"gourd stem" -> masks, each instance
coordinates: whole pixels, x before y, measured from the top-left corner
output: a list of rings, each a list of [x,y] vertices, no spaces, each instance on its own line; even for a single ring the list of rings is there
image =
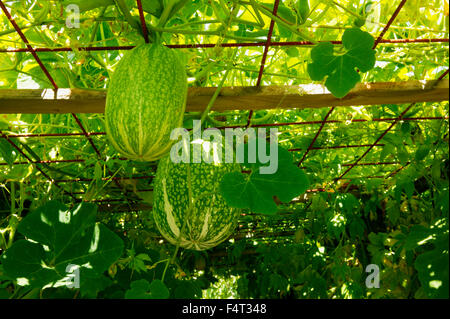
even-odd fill
[[[209,102],[206,108],[203,112],[200,120],[203,121],[204,121],[209,112],[218,96],[220,93],[220,92],[231,69],[230,65],[226,70],[226,71],[222,79]]]
[[[127,21],[134,29],[139,30],[140,30],[140,24],[137,22],[139,21],[134,20],[133,16],[131,15],[129,10],[124,0],[114,0],[114,1],[116,5],[124,16]]]
[[[171,11],[175,4],[175,2],[174,0],[170,0],[167,5],[164,9],[162,13],[159,21],[157,27],[163,27],[169,19]]]

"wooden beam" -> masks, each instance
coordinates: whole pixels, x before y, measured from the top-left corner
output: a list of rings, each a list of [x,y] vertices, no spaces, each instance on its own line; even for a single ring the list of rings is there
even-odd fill
[[[243,87],[227,87],[223,88],[212,109],[216,111],[233,110],[258,110],[279,108],[283,109],[306,108],[316,108],[334,106],[372,105],[389,104],[399,104],[417,102],[437,102],[449,100],[449,79],[438,81],[427,81],[387,82],[360,83],[345,97],[341,99],[335,98],[321,85],[315,84],[291,86]],[[45,113],[104,113],[106,90],[68,89],[59,89],[56,96],[53,90],[49,89],[29,90],[22,90],[0,89],[0,114],[30,113],[34,114]],[[203,111],[215,92],[215,88],[189,88],[186,111]]]

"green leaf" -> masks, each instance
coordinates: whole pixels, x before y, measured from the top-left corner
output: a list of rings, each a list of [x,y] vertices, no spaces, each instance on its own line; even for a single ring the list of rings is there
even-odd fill
[[[360,27],[364,26],[364,25],[366,21],[365,19],[357,18],[356,18],[353,23],[355,27],[361,28]]]
[[[16,157],[16,153],[14,148],[13,147],[6,139],[0,138],[0,155],[8,164],[8,165],[12,166]]]
[[[33,166],[29,165],[15,165],[7,167],[6,167],[2,170],[0,170],[0,176],[2,179],[9,180],[23,181],[25,179],[33,172]]]
[[[347,194],[338,195],[338,196],[336,200],[338,204],[339,208],[349,213],[351,213],[358,210],[359,206],[359,204],[358,200],[353,194],[349,193]]]
[[[421,145],[417,150],[415,156],[415,160],[417,161],[421,161],[426,158],[426,157],[429,153],[431,149],[429,145]]]
[[[304,172],[293,164],[292,155],[285,149],[278,147],[278,168],[275,174],[261,174],[258,168],[263,165],[260,163],[252,164],[252,173],[245,177],[242,173],[234,172],[225,174],[220,184],[220,191],[229,206],[240,208],[249,208],[254,212],[266,214],[273,214],[278,210],[272,196],[277,196],[282,202],[287,203],[297,196],[305,192],[309,186],[309,182]]]
[[[97,31],[96,38],[97,41],[102,42],[107,46],[118,46],[119,44],[118,40],[115,37],[110,25],[106,22],[101,22]],[[109,59],[113,60],[114,59],[118,56],[118,52],[112,52],[109,57]],[[102,60],[101,54],[98,58],[98,59]],[[95,54],[97,56],[96,52],[91,52],[91,54]]]
[[[277,12],[277,16],[281,17],[282,18],[288,22],[294,24],[296,23],[296,17],[294,13],[290,8],[286,6],[281,2],[280,2],[278,6]],[[272,4],[265,4],[266,7],[271,9],[270,10],[272,13],[273,11],[274,5]]]
[[[229,206],[239,208],[250,208],[252,211],[270,214],[271,213],[276,213],[277,207],[272,198],[267,198],[265,192],[258,189],[249,178],[247,178],[242,174],[238,172],[231,172],[233,173],[228,173],[223,176],[220,186],[220,190],[221,194],[224,198]]]
[[[136,255],[132,260],[131,266],[133,270],[135,270],[138,272],[146,272],[147,270],[146,266],[145,261],[151,261],[151,258],[146,254],[143,253]]]
[[[351,238],[354,239],[357,237],[358,237],[362,238],[364,234],[364,231],[366,227],[364,221],[359,217],[354,217],[350,223],[348,227],[349,227],[349,233]]]
[[[298,0],[297,7],[297,11],[299,19],[299,24],[301,24],[305,23],[310,13],[310,9],[309,0]]]
[[[148,254],[141,253],[135,256],[137,257],[134,257],[143,261],[147,261],[151,262],[151,259]]]
[[[414,266],[418,272],[418,276],[423,289],[429,298],[443,298],[447,299],[449,296],[449,237],[448,233],[435,242],[435,249],[424,253],[417,257]]]
[[[437,158],[433,161],[431,168],[431,174],[432,178],[436,181],[439,181],[441,178],[441,160]]]
[[[93,299],[97,297],[98,293],[102,291],[106,288],[112,285],[113,283],[111,279],[103,275],[102,275],[95,278],[91,278],[84,276],[83,277],[80,283],[80,292],[81,296],[85,298],[89,298]]]
[[[415,190],[415,186],[413,181],[408,181],[403,184],[404,191],[405,189],[405,194],[407,195],[408,199],[411,199],[413,195]]]
[[[298,57],[300,55],[298,50],[297,48],[292,46],[292,47],[287,48],[286,50],[286,54],[290,57]]]
[[[437,206],[438,210],[442,212],[444,216],[448,216],[449,210],[449,190],[447,189],[445,190],[444,190],[438,195]]]
[[[102,182],[103,172],[102,167],[99,162],[96,162],[94,168],[94,175],[93,177],[97,184],[98,185]]]
[[[287,279],[280,275],[275,273],[276,274],[271,274],[269,278],[270,286],[274,291],[287,291],[287,290],[289,283],[287,280]]]
[[[79,8],[81,13],[82,12],[87,11],[98,8],[103,7],[110,5],[114,5],[114,0],[92,0],[88,1],[84,0],[67,0],[63,3],[66,8],[69,5],[77,5]]]
[[[131,289],[127,290],[125,294],[125,299],[167,299],[169,296],[169,291],[165,285],[161,280],[155,279],[150,283],[144,279],[139,280],[131,282]]]
[[[67,266],[71,264],[79,266],[80,270],[80,282],[86,276],[96,278],[121,256],[123,248],[123,241],[115,234],[103,225],[95,222],[97,208],[94,204],[83,203],[70,210],[62,204],[56,201],[49,201],[44,205],[27,215],[18,226],[18,230],[27,240],[18,240],[3,254],[1,259],[6,274],[13,278],[23,278],[20,283],[34,287],[42,287],[50,284],[55,286],[62,285],[67,278]]]
[[[409,154],[405,146],[403,145],[397,145],[397,157],[401,164],[401,165],[405,166],[407,163],[409,158]]]
[[[411,125],[408,121],[404,121],[406,122],[403,122],[401,126],[401,130],[404,135],[406,135],[410,134],[412,129]]]
[[[143,0],[142,3],[143,10],[159,18],[161,16],[163,9],[163,5],[161,0]]]
[[[426,243],[430,240],[432,239],[432,230],[421,225],[416,225],[412,226],[410,231],[406,238],[404,248],[407,251],[412,250]]]
[[[384,257],[385,251],[385,246],[384,242],[385,242],[388,236],[386,233],[375,233],[371,232],[368,236],[370,243],[367,247],[367,249],[371,255],[372,257],[372,262],[376,264],[381,264]]]
[[[399,201],[400,203],[401,199],[402,191],[404,191],[406,195],[410,200],[413,195],[415,190],[415,186],[413,182],[409,180],[398,180],[394,190],[394,196],[398,203]]]
[[[70,87],[70,82],[67,77],[69,73],[65,73],[64,69],[54,66],[55,67],[49,68],[49,72],[52,77],[55,81],[58,86],[63,87]],[[52,86],[48,79],[42,76],[42,71],[41,67],[37,65],[37,66],[31,68],[28,72],[31,77],[32,77],[33,81],[37,83],[41,88],[48,88]]]
[[[277,16],[292,24],[296,24],[297,20],[297,18],[295,14],[291,9],[280,2],[278,6],[277,12]],[[280,24],[276,24],[277,27],[279,31],[280,36],[286,38],[291,37],[292,33],[289,29],[284,26]],[[265,4],[266,7],[269,8],[271,13],[273,12],[273,4]]]
[[[397,203],[393,201],[388,201],[386,205],[386,210],[387,216],[390,221],[392,224],[396,224],[399,218],[400,218],[401,212]],[[401,193],[400,195],[400,200],[401,198]]]
[[[327,77],[325,84],[329,91],[336,97],[341,98],[345,96],[360,80],[360,76],[356,70],[357,69],[361,72],[366,72],[373,68],[375,64],[375,52],[372,48],[374,44],[374,38],[368,33],[355,28],[345,30],[342,38],[342,42],[346,52],[346,54],[334,55],[334,45],[330,42],[324,42],[320,43],[313,48],[311,52],[312,63],[308,64],[307,70],[312,80],[319,81]]]
[[[382,150],[380,154],[380,161],[384,161],[388,156],[394,154],[395,152],[395,147],[394,145],[390,143],[386,143]]]
[[[17,89],[17,81],[19,73],[15,69],[16,65],[21,59],[21,54],[16,54],[14,60],[11,60],[10,56],[6,54],[0,54],[0,82],[3,90],[7,88],[13,89]]]
[[[202,291],[198,285],[193,281],[187,281],[183,280],[185,281],[178,281],[174,291],[174,298],[179,299],[197,299],[202,297]]]

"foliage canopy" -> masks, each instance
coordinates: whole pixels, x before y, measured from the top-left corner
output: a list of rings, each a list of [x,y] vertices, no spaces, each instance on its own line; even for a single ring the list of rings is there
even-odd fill
[[[178,251],[162,240],[151,217],[152,191],[156,162],[136,162],[120,158],[105,138],[104,114],[0,114],[0,298],[226,298],[448,298],[448,237],[449,185],[448,124],[449,103],[445,101],[402,105],[398,104],[310,109],[256,111],[251,114],[250,126],[295,123],[278,126],[280,145],[296,164],[301,162],[302,175],[287,163],[280,172],[281,181],[296,174],[310,182],[305,194],[294,198],[276,188],[278,180],[269,182],[275,189],[262,188],[256,175],[246,182],[265,193],[253,202],[241,198],[237,204],[245,208],[235,233],[228,241],[207,252]],[[448,2],[444,0],[426,1],[406,1],[379,43],[375,42],[402,1],[345,0],[341,1],[280,1],[276,15],[273,1],[142,0],[149,40],[173,46],[185,64],[190,87],[200,87],[310,84],[313,80],[322,83],[337,97],[344,96],[356,82],[388,82],[437,79],[448,67]],[[39,57],[59,88],[106,89],[124,50],[87,50],[82,48],[135,46],[145,41],[135,0],[65,0],[45,1],[28,0],[24,1],[2,1],[33,48],[51,48],[38,51]],[[6,16],[0,14],[0,89],[54,88]],[[247,125],[250,110],[206,113],[207,127]],[[81,290],[74,290],[55,284],[64,278],[66,264],[69,260],[88,265],[82,271]],[[67,28],[65,6],[77,3],[81,11],[80,28]],[[365,266],[376,263],[380,269],[380,288],[367,288]],[[200,118],[202,113],[185,113],[185,127],[189,129],[191,120]],[[269,46],[264,54],[272,18],[274,22]],[[302,186],[294,183],[288,189],[303,192]],[[234,176],[233,186],[239,184],[241,176]],[[264,59],[264,70],[260,79],[260,67]],[[296,45],[276,45],[281,42],[290,42]],[[89,133],[87,139],[79,124]],[[244,47],[235,43],[252,43]],[[364,153],[364,159],[354,164]],[[349,173],[338,179],[350,167]]]

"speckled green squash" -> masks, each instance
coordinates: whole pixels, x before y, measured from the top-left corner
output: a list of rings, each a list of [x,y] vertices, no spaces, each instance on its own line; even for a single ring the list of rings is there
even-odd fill
[[[159,161],[155,180],[153,213],[155,222],[163,237],[176,246],[179,240],[180,247],[196,250],[205,250],[216,246],[228,238],[235,229],[240,210],[228,206],[223,198],[219,193],[219,186],[222,175],[240,169],[238,164],[193,163],[189,164],[182,163],[176,164],[171,161],[170,156],[166,156]]]
[[[186,104],[187,88],[187,79],[185,69],[174,51],[160,44],[143,44],[126,53],[120,61],[112,77],[107,95],[105,113],[106,132],[110,142],[121,155],[133,160],[146,161],[156,160],[164,156],[170,149],[173,143],[170,139],[170,132],[177,127],[181,127]]]

